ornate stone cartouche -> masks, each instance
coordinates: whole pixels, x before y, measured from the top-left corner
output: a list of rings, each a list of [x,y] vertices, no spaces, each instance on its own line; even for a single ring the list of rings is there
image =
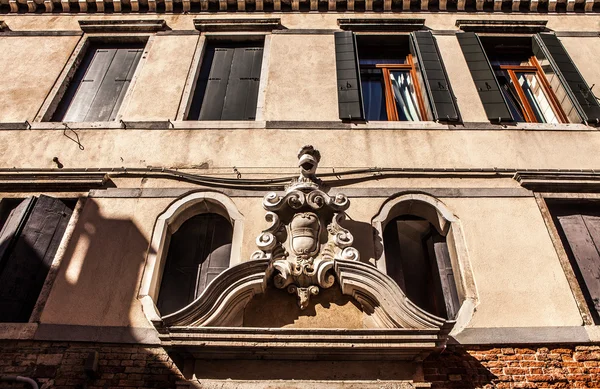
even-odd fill
[[[267,194],[263,200],[263,206],[267,211],[265,218],[271,225],[257,237],[258,251],[253,253],[252,259],[269,259],[270,263],[267,277],[276,287],[297,295],[300,308],[304,309],[308,306],[311,295],[318,295],[321,288],[329,288],[335,283],[334,264],[337,259],[359,260],[359,252],[352,246],[353,238],[350,232],[339,224],[347,218],[345,212],[351,204],[346,195],[338,194],[333,197],[321,190],[321,183],[315,174],[321,157],[319,151],[310,146],[305,146],[300,149],[298,156],[298,165],[300,169],[300,176],[292,180],[284,195],[280,196],[273,192]]]

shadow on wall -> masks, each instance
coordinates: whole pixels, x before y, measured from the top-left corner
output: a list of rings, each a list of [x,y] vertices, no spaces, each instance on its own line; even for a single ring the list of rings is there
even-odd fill
[[[134,327],[143,323],[135,318],[143,317],[140,306],[136,300],[149,242],[132,220],[106,217],[102,213],[94,199],[87,199],[82,210],[61,264],[60,269],[42,316],[42,322],[60,324],[70,324],[90,326],[111,326]],[[128,204],[119,204],[118,201],[111,202],[111,208],[103,213],[120,213],[114,211],[132,206],[131,200],[126,200]]]
[[[424,360],[423,365],[423,370],[425,381],[432,383],[432,389],[449,389],[453,388],[468,389],[477,389],[482,388],[489,389],[496,388],[496,385],[492,382],[496,382],[498,377],[493,374],[477,359],[470,355],[467,351],[460,347],[454,346],[449,346],[442,352],[437,354],[433,354]]]
[[[383,252],[384,248],[382,239],[378,232],[371,224],[348,219],[342,223],[343,227],[347,228],[354,237],[354,241],[353,245],[359,252],[361,254],[360,261],[365,263],[369,263],[371,258],[379,258]]]

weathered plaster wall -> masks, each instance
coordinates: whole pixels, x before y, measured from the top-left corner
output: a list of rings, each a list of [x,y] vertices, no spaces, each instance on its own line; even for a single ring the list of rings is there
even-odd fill
[[[4,37],[0,36],[0,68],[4,74],[0,79],[1,102],[0,109],[0,122],[22,122],[26,120],[32,121],[40,107],[66,63],[80,37],[76,36],[32,37]],[[44,68],[39,68],[42,63]]]

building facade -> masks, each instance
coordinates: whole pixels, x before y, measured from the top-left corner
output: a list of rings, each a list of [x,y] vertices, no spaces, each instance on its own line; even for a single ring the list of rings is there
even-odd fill
[[[99,388],[600,388],[600,304],[599,103],[594,94],[600,68],[594,53],[600,50],[598,5],[593,1],[342,1],[0,0],[0,154],[0,387]]]

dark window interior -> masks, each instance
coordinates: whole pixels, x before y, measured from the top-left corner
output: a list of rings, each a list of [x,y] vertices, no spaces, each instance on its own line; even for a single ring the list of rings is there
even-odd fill
[[[2,226],[0,230],[0,322],[27,322],[34,308],[71,215],[76,201],[52,198],[48,196],[41,195],[37,197],[31,197],[24,199],[1,199],[0,204],[0,222]]]
[[[87,50],[83,59],[68,87],[66,92],[53,115],[51,121],[66,121],[70,122],[109,121],[115,119],[143,52],[145,43],[135,42],[128,43],[91,43]]]
[[[594,202],[576,203],[557,200],[547,200],[547,203],[560,236],[563,245],[589,308],[594,324],[600,324],[600,202]]]
[[[410,300],[421,308],[435,315],[445,318],[454,318],[459,307],[458,297],[447,248],[445,237],[441,236],[429,222],[418,217],[405,215],[394,219],[387,224],[384,231],[384,247],[386,259],[387,274],[394,279]]]
[[[264,43],[260,41],[244,42],[209,42],[204,52],[202,63],[189,110],[187,120],[254,120],[256,116],[258,89],[260,80]]]
[[[161,283],[157,306],[162,315],[170,314],[188,305],[198,297],[212,280],[229,266],[233,229],[231,223],[221,215],[209,213],[193,216],[182,224],[178,231],[171,236],[168,252]]]

